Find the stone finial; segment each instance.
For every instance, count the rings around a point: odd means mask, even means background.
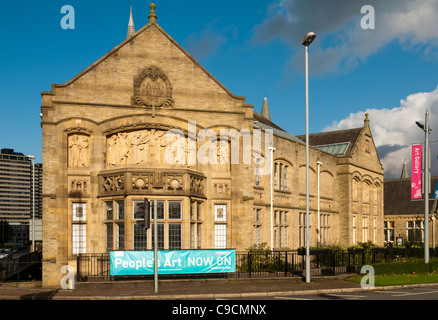
[[[365,113],[365,118],[364,122],[367,123],[369,122],[369,114],[367,113]]]
[[[157,17],[157,16],[155,12],[156,5],[153,3],[151,3],[150,6],[151,11],[148,17],[149,18],[149,22],[152,23],[156,23]]]

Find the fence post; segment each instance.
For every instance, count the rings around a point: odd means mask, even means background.
[[[252,277],[251,274],[251,252],[248,252],[248,260],[247,258],[248,262],[248,269],[250,279]]]
[[[291,275],[293,278],[295,270],[294,263],[294,254],[295,253],[291,252],[292,261],[291,265],[292,264]]]
[[[76,281],[79,282],[80,282],[79,278],[80,279],[79,275],[80,273],[80,254],[77,254],[77,258],[76,260],[77,264],[76,271],[77,269],[76,274]]]
[[[332,251],[332,255],[333,271],[333,275],[336,275],[335,266],[335,258],[336,260],[335,254],[336,254],[334,250]]]
[[[287,277],[287,273],[288,261],[288,253],[289,252],[285,251],[285,272],[284,276]]]

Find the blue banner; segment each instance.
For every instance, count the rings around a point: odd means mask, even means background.
[[[438,182],[437,182],[435,190],[433,196],[434,199],[438,199]]]
[[[230,250],[197,250],[175,251],[158,251],[158,274],[185,274],[208,273],[222,273],[235,272],[235,249]],[[110,254],[110,276],[127,275],[154,275],[154,251],[112,251]]]

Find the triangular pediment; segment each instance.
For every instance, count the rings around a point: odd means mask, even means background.
[[[244,97],[240,97],[233,94],[211,74],[182,47],[156,23],[148,23],[86,69],[64,84],[52,84],[52,93],[59,97],[55,100],[66,102],[141,107],[172,107],[177,109],[202,108],[210,111],[233,112],[244,112],[241,107],[246,106]]]

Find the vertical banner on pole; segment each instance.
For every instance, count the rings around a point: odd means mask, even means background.
[[[412,145],[412,160],[411,183],[411,199],[422,199],[422,145]]]
[[[438,199],[438,182],[437,182],[435,190],[433,195],[433,199]]]

